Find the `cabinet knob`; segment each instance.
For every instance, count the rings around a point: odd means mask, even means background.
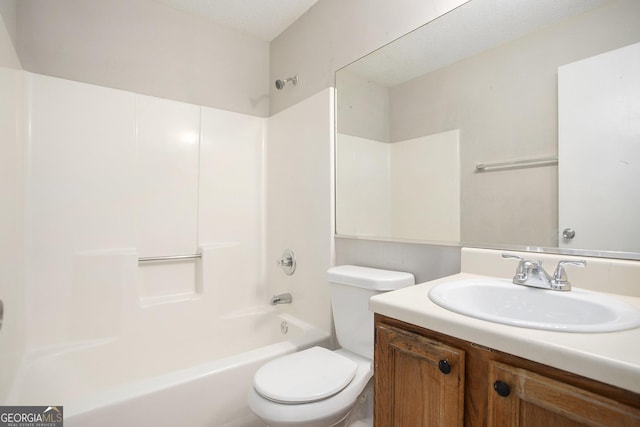
[[[451,366],[447,360],[440,360],[438,363],[439,370],[444,374],[449,374],[451,371]]]
[[[499,396],[506,397],[510,395],[510,387],[504,382],[499,380],[494,382],[493,386],[494,390],[498,393]]]

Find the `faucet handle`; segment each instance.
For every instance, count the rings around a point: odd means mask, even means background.
[[[517,259],[519,262],[516,273],[516,277],[522,278],[526,275],[525,268],[525,259],[522,257],[515,255],[506,253],[502,253],[502,258],[509,259]]]
[[[507,253],[502,253],[502,258],[509,258],[518,259],[519,261],[523,261],[523,258],[519,256]]]
[[[552,279],[552,285],[556,287],[564,288],[566,290],[571,290],[571,285],[569,281],[565,270],[564,265],[568,264],[575,265],[581,267],[586,266],[586,261],[582,260],[560,260],[558,263]]]

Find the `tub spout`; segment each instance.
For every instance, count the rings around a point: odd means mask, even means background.
[[[291,294],[287,293],[283,294],[275,295],[271,298],[270,303],[271,305],[284,304],[289,304],[292,302],[292,298]]]

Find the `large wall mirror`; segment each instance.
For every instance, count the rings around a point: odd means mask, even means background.
[[[336,227],[338,235],[364,238],[581,253],[627,258],[640,258],[640,24],[640,0],[473,0],[336,72]]]

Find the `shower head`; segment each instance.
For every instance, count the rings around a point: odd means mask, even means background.
[[[281,80],[279,79],[275,81],[275,86],[278,90],[282,90],[285,86],[287,83],[291,82],[294,86],[297,85],[298,80],[297,76],[293,76],[293,77],[286,78],[285,80]]]

